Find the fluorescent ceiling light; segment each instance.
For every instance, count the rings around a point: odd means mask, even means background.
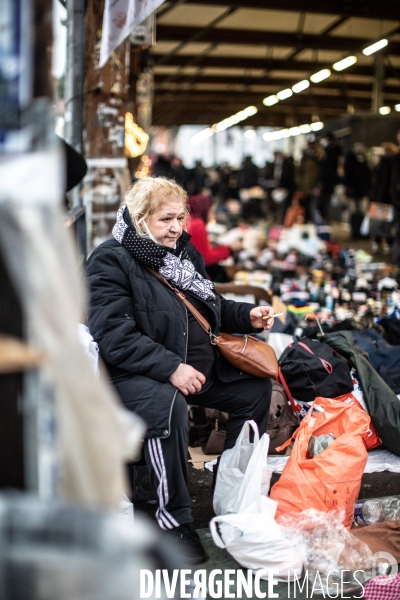
[[[331,74],[331,73],[330,69],[322,69],[322,70],[314,74],[310,77],[310,80],[314,83],[318,83],[328,78]]]
[[[246,118],[251,116],[255,115],[258,111],[257,107],[253,106],[250,106],[246,108],[241,112],[245,113],[246,117]]]
[[[395,111],[400,112],[400,104],[396,104],[394,108],[395,108]]]
[[[275,130],[277,131],[272,131],[264,133],[262,137],[263,137],[263,140],[268,142],[281,139],[281,130]]]
[[[293,94],[292,90],[289,88],[287,88],[277,93],[277,98],[280,100],[284,100],[292,96]]]
[[[357,57],[355,56],[349,56],[333,64],[333,69],[336,71],[341,71],[353,65],[357,62]]]
[[[388,41],[387,39],[383,39],[379,41],[366,48],[362,51],[364,55],[368,56],[387,46],[388,45]]]
[[[316,122],[311,124],[305,124],[298,126],[293,127],[279,130],[267,132],[263,134],[263,140],[268,142],[285,138],[296,136],[302,134],[309,133],[312,131],[318,131],[324,128],[324,122]]]
[[[253,129],[249,129],[245,131],[243,135],[244,135],[244,138],[249,140],[254,138],[256,135],[256,131]]]
[[[274,105],[280,101],[276,95],[271,95],[271,96],[264,98],[263,103],[266,106],[270,106]]]
[[[263,140],[268,142],[273,140],[273,133],[275,132],[267,132],[262,135]]]
[[[315,122],[311,124],[310,123],[310,127],[313,132],[318,131],[323,129],[324,125],[324,123],[322,122]]]
[[[212,133],[223,131],[232,126],[237,124],[242,121],[257,113],[258,111],[257,107],[253,106],[249,106],[241,111],[213,125],[211,129]],[[195,138],[200,134],[196,134]]]
[[[382,115],[386,115],[390,113],[391,111],[391,107],[387,106],[383,106],[379,108],[379,113]]]
[[[215,131],[211,128],[207,128],[202,130],[193,136],[190,141],[192,145],[196,145],[200,143],[204,140],[213,135]]]
[[[310,86],[310,84],[308,80],[303,80],[298,83],[292,86],[292,88],[293,92],[298,93],[306,89]]]

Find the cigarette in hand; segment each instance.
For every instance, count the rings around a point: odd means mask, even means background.
[[[261,318],[266,319],[277,317],[283,316],[286,314],[282,312],[283,313],[278,313],[268,316],[264,316]]]

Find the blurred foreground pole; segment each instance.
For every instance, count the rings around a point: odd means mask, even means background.
[[[85,51],[85,0],[66,0],[67,14],[67,58],[65,92],[65,140],[78,152],[82,155],[83,145],[83,95],[84,73]]]
[[[52,40],[52,0],[0,0],[0,13],[2,25],[0,31],[0,43],[2,54],[0,97],[0,165],[8,174],[8,181],[0,180],[0,208],[9,214],[18,207],[10,205],[9,187],[16,189],[27,174],[20,165],[16,170],[16,165],[25,164],[24,159],[47,147],[53,132],[49,126],[51,119],[51,101],[52,85],[50,71]],[[10,368],[11,345],[13,338],[29,342],[22,298],[18,295],[10,263],[12,248],[0,236],[0,332],[2,347],[0,360],[0,488],[37,489],[37,464],[35,395],[38,390],[34,377],[35,370],[28,371],[20,350],[14,358],[14,366]],[[33,401],[27,410],[27,397]]]

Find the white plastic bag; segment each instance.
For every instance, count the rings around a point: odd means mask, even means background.
[[[265,433],[260,440],[257,426],[254,421],[247,421],[244,425],[234,447],[222,453],[219,467],[213,501],[214,510],[217,515],[232,513],[237,513],[245,509],[262,495],[267,495],[269,490],[272,471],[267,465],[267,457],[269,445],[269,435]],[[254,443],[250,443],[250,428],[254,429]]]
[[[285,539],[281,526],[276,523],[274,519],[277,503],[266,497],[262,496],[239,514],[222,515],[213,518],[210,523],[210,529],[215,544],[221,548],[225,548],[242,567],[256,571],[262,569],[274,572],[274,578],[281,581],[293,580],[295,574],[299,577],[302,573],[304,549],[289,539]],[[267,579],[267,573],[260,578]]]

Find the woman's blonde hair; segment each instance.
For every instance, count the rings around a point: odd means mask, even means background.
[[[174,181],[163,177],[146,177],[138,180],[130,187],[125,196],[124,201],[127,207],[136,230],[137,234],[142,237],[148,237],[148,231],[140,225],[148,216],[155,212],[164,204],[168,202],[181,202],[186,216],[188,215],[187,194],[185,190]]]

